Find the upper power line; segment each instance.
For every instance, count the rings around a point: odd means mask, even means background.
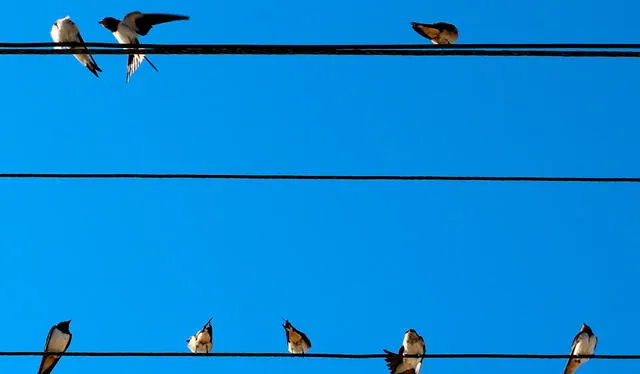
[[[355,181],[473,181],[496,182],[543,182],[566,183],[640,183],[640,177],[557,177],[535,176],[460,176],[430,175],[304,175],[282,174],[200,174],[178,173],[0,173],[0,178],[43,179],[226,179],[261,180],[332,180]]]
[[[640,44],[601,43],[597,44],[564,43],[526,44],[446,44],[442,45],[426,44],[378,44],[278,45],[226,44],[127,44],[90,42],[82,44],[91,49],[49,49],[55,46],[77,47],[83,45],[78,43],[0,43],[0,54],[44,55],[61,54],[101,54],[106,55],[139,53],[150,54],[182,54],[205,55],[231,54],[236,55],[373,55],[396,56],[484,56],[507,57],[523,56],[552,57],[640,57]]]

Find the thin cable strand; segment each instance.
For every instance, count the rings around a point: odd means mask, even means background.
[[[54,355],[80,357],[190,357],[194,356],[211,357],[279,357],[302,358],[324,358],[347,359],[371,359],[388,357],[385,353],[368,354],[317,353],[296,354],[284,353],[254,353],[242,352],[210,353],[206,354],[198,353],[174,352],[68,352],[62,353],[48,352],[0,352],[0,356],[49,356]],[[640,359],[640,354],[620,355],[577,355],[571,356],[568,354],[500,354],[478,353],[447,354],[403,355],[408,358],[443,359],[567,359],[571,357],[576,358],[604,359],[613,360],[636,360]]]
[[[424,175],[405,176],[397,175],[304,175],[272,174],[200,174],[144,173],[0,173],[0,178],[9,179],[33,179],[37,178],[44,179],[219,179],[254,180],[320,180],[363,181],[472,181],[495,182],[533,182],[578,183],[640,183],[640,177],[555,177],[533,176],[458,176]]]

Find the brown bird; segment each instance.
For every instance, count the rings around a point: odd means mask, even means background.
[[[434,44],[453,44],[458,38],[458,29],[453,25],[448,23],[440,22],[433,24],[426,24],[414,22],[411,22],[412,28],[419,34],[424,37],[429,39]]]
[[[597,338],[589,326],[583,323],[579,333],[575,337],[572,343],[570,356],[578,355],[593,355],[594,352],[597,345]],[[588,358],[570,358],[567,363],[563,374],[571,374],[582,364],[589,360]]]
[[[212,318],[210,318],[203,327],[197,333],[192,336],[186,341],[188,344],[187,346],[192,353],[208,353],[212,350],[213,346],[213,328],[211,322]]]
[[[419,374],[421,368],[422,358],[404,358],[403,355],[424,355],[426,351],[426,346],[423,338],[413,329],[409,329],[405,333],[403,344],[400,348],[398,354],[385,350],[384,351],[388,355],[384,357],[391,374]]]
[[[49,352],[60,353],[65,352],[71,343],[72,335],[69,330],[69,325],[71,321],[65,321],[59,323],[51,328],[47,337],[45,345],[44,352]],[[56,355],[49,355],[47,356],[43,356],[41,362],[38,372],[38,374],[50,374],[62,356]]]
[[[302,332],[298,330],[287,320],[285,320],[285,324],[281,326],[285,329],[286,334],[287,344],[288,351],[293,354],[303,354],[311,348],[311,343],[307,336]]]

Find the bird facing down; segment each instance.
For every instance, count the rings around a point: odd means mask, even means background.
[[[204,326],[195,334],[188,339],[187,340],[187,345],[189,349],[192,353],[208,353],[212,350],[213,346],[213,329],[211,323],[212,318],[210,318]]]
[[[453,25],[448,23],[440,22],[433,24],[426,24],[414,22],[411,22],[412,27],[417,33],[426,38],[430,39],[433,44],[453,44],[458,38],[458,29]]]
[[[285,320],[285,324],[282,325],[285,330],[286,334],[287,344],[288,351],[293,354],[303,354],[307,352],[311,347],[311,343],[307,336],[302,332],[298,330],[287,320]]]
[[[51,29],[50,34],[55,43],[74,42],[85,44],[76,24],[70,19],[70,15],[66,17],[56,20]],[[102,71],[91,54],[74,54],[73,56],[91,72],[97,77],[99,77],[98,72]],[[72,50],[87,50],[87,47],[76,46],[78,47],[71,47]],[[57,46],[54,49],[70,48],[68,47],[63,47]]]
[[[589,326],[583,323],[580,332],[575,337],[572,343],[570,355],[572,356],[577,355],[593,355],[597,344],[597,338]],[[589,360],[588,358],[570,358],[565,367],[564,374],[572,374],[580,365]]]
[[[69,330],[69,325],[71,321],[70,320],[61,322],[51,328],[47,337],[44,349],[44,352],[51,352],[58,353],[65,352],[71,343],[72,335]],[[41,363],[37,374],[50,374],[62,356],[56,355],[50,355],[48,356],[42,356]]]
[[[103,18],[99,23],[108,30],[112,32],[119,44],[139,44],[138,35],[143,36],[147,35],[154,25],[180,20],[188,20],[189,16],[166,14],[142,13],[138,11],[134,11],[127,14],[122,21],[116,19],[112,17]],[[128,82],[131,76],[137,69],[143,60],[146,60],[154,70],[158,71],[154,64],[143,54],[133,54],[128,56],[127,71],[126,81]]]
[[[398,354],[385,350],[384,351],[388,355],[384,357],[391,374],[419,374],[421,368],[422,358],[405,358],[404,355],[424,355],[426,351],[426,348],[424,340],[415,330],[410,329],[405,332],[402,346],[400,348]]]

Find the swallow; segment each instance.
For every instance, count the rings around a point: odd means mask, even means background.
[[[44,349],[44,352],[53,352],[58,353],[65,352],[71,343],[72,335],[69,329],[70,320],[61,322],[51,328],[47,337]],[[50,374],[62,356],[56,355],[50,355],[48,356],[43,356],[41,362],[38,372],[38,374]]]
[[[168,14],[164,14],[142,13],[138,11],[134,11],[127,14],[121,21],[111,17],[104,18],[98,23],[112,32],[119,44],[139,44],[138,36],[146,36],[154,25],[180,20],[189,20],[188,16]],[[137,70],[144,58],[154,70],[158,71],[155,65],[143,54],[133,54],[128,56],[127,72],[126,81],[128,82],[131,76]]]
[[[204,326],[195,334],[186,340],[187,346],[192,353],[208,353],[212,350],[213,346],[213,329],[211,323],[212,318],[210,318]]]
[[[384,357],[391,374],[419,374],[422,362],[422,358],[403,358],[404,355],[424,355],[426,351],[426,348],[424,340],[415,330],[410,329],[405,332],[402,346],[400,348],[398,354],[385,350],[384,351],[388,355]]]
[[[56,20],[51,29],[50,35],[55,43],[74,42],[82,43],[84,46],[84,41],[77,26],[70,18],[70,16],[66,16],[66,17]],[[92,55],[88,54],[74,54],[73,56],[81,63],[92,73],[97,77],[99,77],[98,72],[102,72]],[[88,50],[85,46],[71,47],[74,50]],[[68,47],[63,47],[57,46],[54,49],[70,48]]]
[[[289,352],[293,354],[303,354],[307,352],[311,347],[311,343],[308,337],[302,332],[293,327],[289,321],[285,319],[285,324],[282,325],[285,330],[287,342],[287,347]]]
[[[572,343],[570,356],[578,355],[593,355],[597,344],[597,338],[589,326],[584,323],[583,324],[579,332],[575,337]],[[564,374],[572,374],[580,365],[589,360],[588,358],[569,358],[564,371]]]
[[[417,33],[426,38],[430,39],[433,44],[453,44],[458,38],[458,29],[453,25],[448,23],[440,22],[433,24],[426,24],[414,22],[411,22],[412,27]]]

